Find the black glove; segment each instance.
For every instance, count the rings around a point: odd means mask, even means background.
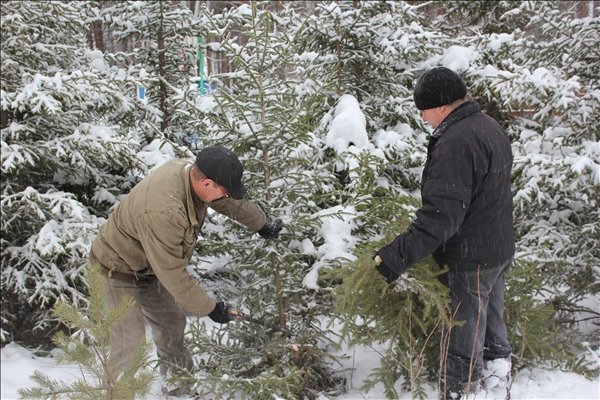
[[[262,237],[268,239],[276,239],[283,226],[282,220],[278,218],[273,220],[270,216],[267,216],[267,221],[265,225],[257,233]]]
[[[386,280],[388,284],[393,282],[398,279],[400,275],[383,262],[383,259],[377,266],[376,264],[376,269]]]
[[[228,311],[233,307],[223,302],[218,302],[215,306],[214,310],[208,315],[213,321],[221,324],[225,324],[233,320],[234,316],[230,315]]]

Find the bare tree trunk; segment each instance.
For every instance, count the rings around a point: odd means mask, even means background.
[[[8,111],[4,110],[1,110],[0,113],[0,128],[3,129],[9,126],[9,115]]]
[[[278,309],[280,330],[285,332],[287,329],[287,324],[286,311],[287,305],[283,290],[281,275],[278,269],[277,255],[271,252],[270,257],[271,269],[273,273]],[[271,203],[271,194],[269,188],[271,179],[269,159],[269,150],[266,146],[262,148],[263,154],[263,159],[265,182],[267,203]],[[261,103],[261,117],[264,126],[264,103]],[[259,80],[262,84],[262,80],[260,77]]]
[[[277,255],[274,253],[269,254],[273,274],[278,306],[279,323],[281,331],[286,331],[287,327],[286,308],[287,308],[286,301],[283,289],[283,285],[280,272],[279,273],[278,266]],[[269,157],[269,148],[260,144],[263,152],[263,165],[265,181],[267,203],[271,203],[272,196],[270,191],[271,175]],[[261,121],[261,125],[265,130],[266,126],[265,116],[267,114],[264,96],[263,77],[262,72],[257,76],[258,85],[258,89],[260,96],[260,106],[261,110],[260,115]],[[252,2],[253,17],[256,21],[256,1]],[[268,26],[265,26],[265,35],[269,35]]]
[[[104,53],[106,49],[105,48],[103,37],[103,29],[101,21],[97,21],[92,23],[91,28],[91,33],[93,44],[90,48],[99,50]]]
[[[161,129],[163,132],[168,128],[169,122],[169,111],[167,105],[167,87],[164,81],[166,78],[166,65],[164,35],[164,29],[163,22],[164,24],[163,3],[160,1],[160,22],[157,36],[158,58],[159,89],[160,101],[160,108],[162,115]]]

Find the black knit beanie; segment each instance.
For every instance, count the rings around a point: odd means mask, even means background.
[[[424,110],[449,104],[466,96],[467,90],[464,82],[458,74],[451,70],[445,67],[436,67],[424,72],[418,80],[414,89],[414,100],[416,107],[420,110]]]

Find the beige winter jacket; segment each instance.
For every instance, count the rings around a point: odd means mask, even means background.
[[[136,185],[120,203],[102,227],[92,245],[92,253],[104,267],[117,272],[135,275],[155,275],[163,285],[187,311],[199,316],[205,316],[214,309],[215,303],[199,285],[197,281],[187,273],[186,267],[192,256],[195,245],[206,215],[208,207],[237,221],[253,231],[259,231],[266,223],[266,215],[254,204],[249,201],[229,198],[218,200],[209,204],[203,202],[192,193],[189,171],[192,164],[182,160],[173,160],[160,167]]]

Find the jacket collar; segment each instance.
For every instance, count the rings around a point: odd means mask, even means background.
[[[480,111],[480,107],[478,103],[470,101],[466,101],[454,109],[441,123],[430,135],[433,138],[438,138],[451,126],[457,122],[472,114]]]

